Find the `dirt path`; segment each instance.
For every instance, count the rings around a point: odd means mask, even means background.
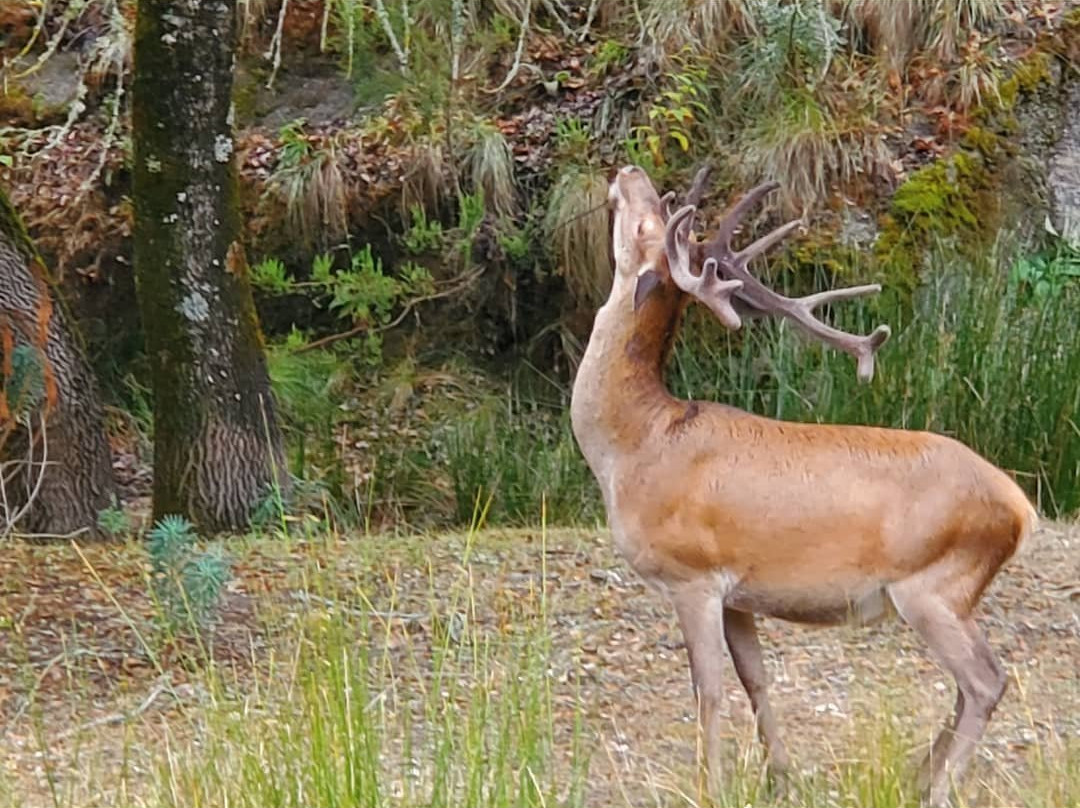
[[[87,548],[84,561],[70,548],[10,547],[0,558],[0,805],[49,804],[44,749],[55,766],[81,766],[90,759],[115,769],[118,739],[138,737],[141,758],[125,761],[128,777],[153,779],[164,740],[160,727],[178,713],[172,700],[161,696],[162,665],[172,688],[194,697],[201,685],[178,647],[166,647],[157,663],[150,659],[132,627],[148,627],[153,608],[145,594],[145,559],[139,545]],[[550,663],[557,717],[580,711],[596,744],[588,804],[671,804],[670,792],[689,783],[695,736],[686,654],[669,606],[644,586],[613,553],[605,530],[551,530],[544,551],[539,530],[487,531],[476,538],[469,560],[481,620],[505,620],[505,606],[536,592],[546,566],[547,612],[553,647]],[[885,716],[896,716],[915,743],[928,740],[952,706],[952,682],[927,657],[917,637],[896,621],[869,628],[809,629],[766,619],[761,623],[774,705],[797,764],[808,772],[836,765]],[[1039,749],[1080,736],[1080,528],[1052,523],[1041,528],[1028,550],[1005,570],[985,597],[979,618],[1014,681],[991,725],[973,774],[985,783],[975,804],[1002,805],[993,795],[1008,791],[1008,782],[1035,762]],[[304,595],[312,568],[327,571],[340,585],[341,597],[362,587],[372,599],[392,593],[402,612],[429,610],[431,595],[460,570],[465,538],[455,535],[285,544],[267,541],[235,545],[237,579],[226,598],[225,625],[215,641],[215,656],[240,690],[247,670],[274,643],[273,630],[259,616],[259,603],[290,604]],[[728,711],[732,744],[752,749],[749,708],[733,674],[728,679]],[[111,803],[104,790],[87,780],[84,805]],[[571,733],[569,718],[559,732]]]

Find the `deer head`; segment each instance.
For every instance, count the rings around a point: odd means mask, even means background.
[[[891,335],[888,325],[880,325],[868,336],[855,335],[834,328],[814,317],[814,311],[827,303],[870,295],[881,291],[877,284],[831,290],[799,298],[789,298],[768,288],[750,273],[748,265],[801,227],[799,219],[782,225],[742,249],[735,250],[732,241],[745,215],[765,196],[779,187],[776,183],[761,184],[744,195],[720,221],[712,235],[704,242],[694,239],[692,232],[695,215],[710,172],[707,168],[700,170],[682,207],[672,213],[673,193],[660,197],[645,172],[637,167],[621,168],[612,182],[610,196],[614,211],[613,232],[616,272],[623,282],[635,283],[633,299],[635,312],[658,289],[670,285],[708,307],[727,328],[740,329],[743,316],[777,315],[788,319],[825,344],[848,353],[856,359],[859,379],[869,382],[874,372],[874,355]]]

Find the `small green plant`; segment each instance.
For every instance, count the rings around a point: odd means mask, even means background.
[[[796,0],[790,3],[782,3],[769,0],[756,5],[755,35],[747,39],[736,53],[737,70],[734,75],[739,95],[749,95],[751,103],[768,104],[784,93],[795,88],[814,88],[824,80],[834,59],[842,44],[842,21],[831,14],[823,0]]]
[[[285,293],[292,290],[292,281],[288,274],[283,262],[275,258],[268,258],[252,266],[250,276],[252,284],[257,288],[272,293]]]
[[[530,254],[532,247],[532,242],[527,228],[517,228],[510,222],[504,222],[500,228],[498,234],[499,244],[510,261],[515,262],[523,261]]]
[[[646,113],[648,123],[635,127],[631,133],[639,145],[648,151],[653,163],[657,168],[671,162],[665,148],[673,142],[683,154],[690,151],[695,128],[708,113],[708,72],[703,63],[685,53],[676,62],[677,68],[667,75],[666,84]]]
[[[472,239],[477,229],[485,217],[485,209],[484,194],[482,189],[478,189],[474,194],[463,193],[459,198],[459,227],[462,237],[462,246],[466,251],[471,249]]]
[[[150,531],[146,545],[151,564],[153,593],[161,611],[161,617],[168,626],[174,629],[186,624],[198,631],[208,627],[213,618],[221,596],[231,574],[231,565],[219,546],[200,551],[198,547],[199,538],[192,524],[182,516],[168,515],[161,518]]]
[[[629,55],[629,49],[621,42],[611,39],[607,39],[600,43],[595,52],[589,69],[596,75],[603,75],[613,68],[619,67],[625,63]]]
[[[98,527],[114,538],[120,538],[130,535],[132,531],[132,522],[114,495],[112,502],[109,506],[99,511],[97,519]]]
[[[1064,241],[1059,241],[1048,250],[1018,260],[1010,270],[1010,285],[1019,289],[1025,300],[1034,302],[1043,301],[1049,298],[1057,298],[1069,287],[1074,287],[1080,284],[1080,250]]]
[[[311,141],[304,135],[304,128],[307,122],[305,118],[297,118],[283,125],[279,130],[278,134],[281,145],[278,161],[281,168],[295,168],[312,156],[314,150]]]
[[[402,242],[410,254],[417,255],[434,252],[441,248],[444,242],[444,233],[441,223],[435,219],[429,219],[425,209],[419,205],[414,205],[409,208],[412,224],[402,237]]]
[[[310,290],[327,301],[327,305],[351,325],[355,336],[361,339],[368,361],[378,362],[381,357],[380,330],[388,326],[397,307],[408,304],[408,300],[432,294],[434,283],[429,271],[415,262],[407,261],[398,266],[396,275],[389,275],[384,271],[381,259],[372,252],[369,244],[353,254],[347,268],[335,269],[332,256],[319,255],[313,260],[311,280],[299,283],[289,276],[280,261],[269,259],[259,264],[253,274],[257,285],[269,292],[281,294]]]
[[[579,118],[561,118],[556,121],[554,145],[554,151],[560,160],[583,165],[587,164],[592,142],[592,138],[588,125]]]

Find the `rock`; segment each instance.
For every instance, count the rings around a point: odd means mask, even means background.
[[[1064,113],[1063,125],[1058,140],[1051,153],[1049,164],[1048,182],[1051,200],[1051,221],[1059,234],[1074,245],[1080,246],[1080,82],[1074,81],[1063,91],[1067,100],[1063,105]]]

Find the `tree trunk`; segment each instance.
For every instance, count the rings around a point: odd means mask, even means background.
[[[150,359],[154,397],[154,515],[183,514],[210,532],[245,527],[255,505],[287,484],[281,441],[242,244],[230,103],[233,78],[236,17],[235,0],[140,0],[137,11],[133,95],[134,173],[133,177],[135,273],[140,310]]]
[[[111,504],[115,491],[110,452],[105,432],[103,409],[95,380],[63,304],[58,298],[41,260],[5,192],[0,189],[0,317],[5,395],[0,403],[0,458],[5,463],[0,501],[0,531],[6,534],[12,530],[40,538],[69,536],[98,537],[97,518],[100,511]],[[30,348],[31,364],[39,368],[43,385],[41,400],[23,407],[13,399],[14,354],[22,348]]]

